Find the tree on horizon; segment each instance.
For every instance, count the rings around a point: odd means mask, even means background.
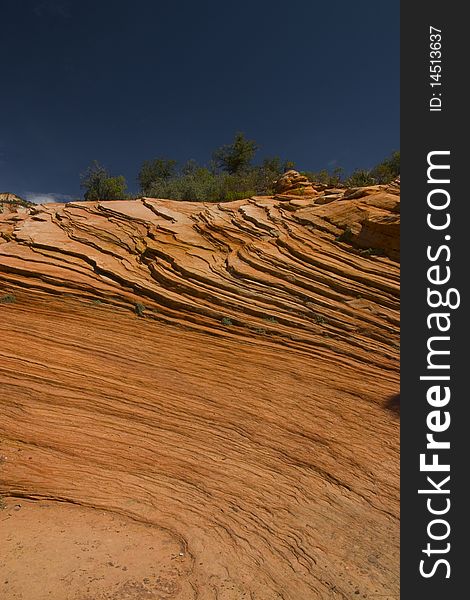
[[[244,132],[236,132],[234,140],[231,144],[223,146],[214,151],[213,156],[214,161],[217,167],[227,172],[231,175],[239,174],[249,169],[253,160],[255,154],[259,148],[255,141],[246,139]]]
[[[85,190],[84,195],[84,199],[88,201],[103,200],[118,200],[127,198],[127,185],[126,180],[123,175],[117,176],[111,176],[105,167],[99,164],[95,159],[81,177],[81,187]]]
[[[142,165],[137,178],[141,192],[145,195],[149,194],[152,188],[156,182],[163,182],[168,180],[175,176],[177,161],[172,159],[163,158],[159,157],[152,160],[146,160]]]

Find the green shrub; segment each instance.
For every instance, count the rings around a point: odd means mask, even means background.
[[[396,151],[388,158],[383,161],[371,170],[371,174],[377,184],[385,184],[390,182],[400,175],[400,152]]]
[[[81,175],[81,187],[85,190],[84,195],[84,199],[88,201],[105,200],[118,200],[127,198],[127,185],[124,176],[110,176],[107,170],[95,160],[88,168],[85,173]]]
[[[345,181],[345,185],[349,187],[361,187],[370,185],[374,185],[376,182],[371,171],[366,170],[362,169],[356,169]]]
[[[322,183],[329,186],[334,187],[338,185],[342,184],[344,171],[342,167],[336,167],[333,171],[329,171],[325,169],[317,172],[309,171],[304,171],[301,173],[305,176],[311,181],[317,183]]]
[[[217,167],[226,172],[233,175],[244,172],[249,169],[255,154],[258,149],[256,142],[252,140],[247,140],[242,132],[237,132],[232,144],[223,146],[214,151],[213,158]]]
[[[148,197],[173,199],[187,201],[199,201],[216,202],[236,200],[258,195],[273,193],[273,183],[286,169],[295,166],[290,162],[282,162],[279,157],[269,157],[264,159],[260,165],[252,165],[253,159],[258,147],[254,141],[246,139],[243,133],[237,133],[232,144],[221,147],[213,153],[213,160],[206,166],[202,166],[192,159],[178,170],[175,162],[167,159],[157,159],[143,163],[138,178],[142,192]]]
[[[247,139],[243,133],[237,133],[232,143],[218,148],[213,154],[213,160],[206,166],[202,166],[192,159],[179,169],[175,160],[162,157],[144,161],[137,176],[141,194],[148,197],[190,201],[220,202],[246,198],[256,195],[274,195],[273,183],[286,171],[295,167],[292,161],[282,161],[278,156],[266,158],[258,165],[252,164],[259,145],[253,140]],[[355,187],[391,182],[400,172],[400,152],[395,152],[371,170],[357,169],[346,178],[342,167],[336,167],[332,170],[306,171],[301,172],[309,179],[332,187],[343,185]],[[112,176],[95,160],[82,177],[81,187],[85,190],[84,196],[86,200],[103,200],[128,199],[126,179],[122,176]],[[302,195],[302,189],[298,189],[298,194]],[[138,198],[138,194],[131,197]]]
[[[138,180],[141,192],[145,195],[149,194],[152,188],[153,182],[164,182],[175,176],[177,161],[163,158],[156,158],[150,161],[144,161],[138,175]]]
[[[345,177],[344,171],[341,167],[337,167],[331,172],[325,169],[317,172],[309,171],[303,171],[302,174],[312,181],[322,183],[330,186],[334,186],[343,184],[349,187],[359,187],[378,184],[385,184],[390,182],[396,178],[400,173],[400,152],[396,151],[390,156],[374,167],[370,170],[362,169],[355,169],[349,176]]]
[[[0,297],[0,303],[5,304],[14,303],[16,302],[16,298],[13,294],[9,293],[5,294]]]
[[[257,195],[273,193],[272,186],[273,181],[279,177],[281,173],[277,170],[273,159],[269,159],[261,165],[253,167],[249,170],[235,174],[223,172],[218,172],[211,168],[199,166],[193,161],[187,163],[179,173],[172,177],[165,180],[161,179],[154,181],[146,191],[147,196],[157,198],[167,198],[176,200],[217,202],[237,200]]]
[[[276,318],[272,316],[268,316],[263,319],[267,322],[275,324],[279,323],[278,322]]]
[[[145,305],[139,302],[136,302],[134,306],[135,313],[140,317],[142,317],[146,308]]]

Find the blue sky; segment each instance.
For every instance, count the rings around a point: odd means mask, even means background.
[[[371,167],[399,147],[399,1],[360,0],[268,2],[263,0],[214,2],[142,0],[103,2],[84,0],[3,0],[1,10],[2,32],[0,115],[0,189],[32,198],[67,199],[81,197],[79,176],[95,158],[114,174],[124,174],[132,191],[137,190],[136,176],[142,161],[161,155],[183,162],[191,158],[206,163],[215,148],[232,140],[235,131],[243,131],[260,146],[259,158],[276,155],[294,161],[300,169],[316,170],[342,165],[346,170]]]

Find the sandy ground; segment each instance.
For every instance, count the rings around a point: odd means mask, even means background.
[[[0,596],[6,600],[87,600],[166,599],[181,595],[180,575],[190,568],[185,547],[163,530],[116,515],[107,511],[88,509],[71,504],[6,498],[0,515],[2,542],[0,557]]]

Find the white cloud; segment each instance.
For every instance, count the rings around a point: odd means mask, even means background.
[[[61,203],[70,201],[73,199],[71,196],[64,194],[47,192],[49,193],[33,192],[25,192],[24,195],[25,199],[29,201],[37,204],[56,203]]]

